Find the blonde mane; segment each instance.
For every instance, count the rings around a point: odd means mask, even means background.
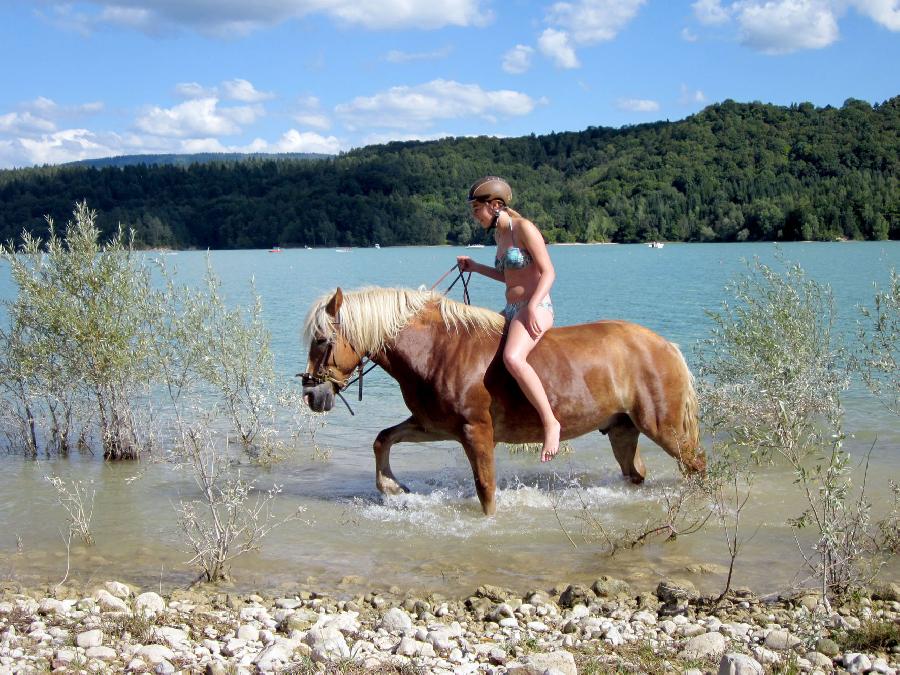
[[[467,331],[477,331],[500,334],[504,325],[504,318],[497,312],[464,304],[432,291],[394,288],[368,287],[343,292],[343,301],[339,313],[339,331],[357,351],[371,354],[380,351],[388,341],[392,340],[409,321],[422,311],[427,304],[436,303],[446,328],[457,331],[461,328]],[[304,326],[304,336],[307,342],[316,334],[328,334],[335,326],[326,311],[326,306],[334,293],[328,293],[315,302],[306,318]]]

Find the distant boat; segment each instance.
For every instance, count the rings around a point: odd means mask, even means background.
[[[380,244],[376,243],[374,245],[375,250],[376,249],[381,249]]]
[[[654,241],[653,242],[649,242],[647,245],[648,247],[653,248],[660,249],[664,247],[664,242]]]
[[[269,249],[268,253],[269,252],[272,253],[281,253],[282,251],[281,247],[275,246],[273,248]]]
[[[306,250],[311,250],[311,247],[309,245],[305,245],[304,248]]]
[[[351,251],[352,249],[348,247],[340,247],[335,249],[335,252],[342,253],[352,252]]]
[[[480,248],[484,248],[484,244],[470,244],[465,247],[471,249]]]

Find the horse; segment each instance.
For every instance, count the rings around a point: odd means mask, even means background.
[[[408,492],[391,471],[390,450],[395,443],[455,440],[462,444],[473,473],[477,495],[485,515],[495,514],[495,443],[540,442],[544,435],[540,418],[505,367],[502,356],[504,320],[497,312],[463,304],[432,291],[373,287],[344,292],[340,287],[316,301],[308,312],[303,331],[309,341],[308,364],[303,377],[303,399],[314,412],[329,411],[357,368],[368,358],[397,381],[411,416],[398,424],[380,431],[374,442],[376,489],[385,494]],[[607,434],[624,477],[639,485],[647,473],[638,449],[638,434],[643,433],[678,461],[683,472],[705,472],[706,460],[699,441],[698,404],[692,376],[678,347],[645,327],[620,320],[603,321],[549,329],[527,358],[544,384],[552,408],[562,427],[562,441],[596,431]]]

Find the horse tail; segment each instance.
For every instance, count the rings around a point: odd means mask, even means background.
[[[694,378],[679,347],[673,344],[683,370],[683,376],[684,383],[682,395],[682,426],[680,430],[682,447],[682,460],[688,470],[704,470],[706,464],[705,455],[700,445],[699,412],[699,403],[694,383]]]

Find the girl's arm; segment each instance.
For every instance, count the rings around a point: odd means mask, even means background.
[[[473,272],[481,274],[487,277],[501,282],[505,281],[504,274],[492,267],[476,262],[467,256],[457,256],[457,263],[462,272]]]

